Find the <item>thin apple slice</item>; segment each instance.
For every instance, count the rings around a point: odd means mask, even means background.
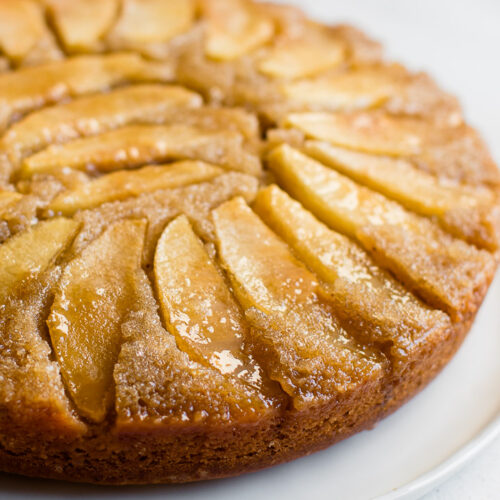
[[[45,22],[43,10],[36,0],[1,0],[0,5],[0,50],[16,64],[22,63],[25,58],[29,58],[34,52],[39,52],[38,62],[47,61],[61,55]]]
[[[335,67],[342,63],[345,57],[345,45],[340,39],[321,27],[315,27],[307,30],[307,36],[302,36],[291,39],[285,38],[277,43],[264,58],[259,61],[258,70],[271,77],[291,80],[310,76]]]
[[[329,229],[298,203],[274,184],[258,193],[253,208],[273,230],[288,243],[293,250],[322,281],[337,314],[351,329],[357,337],[365,342],[392,343],[390,351],[396,370],[407,366],[408,359],[419,355],[420,350],[419,339],[425,338],[437,345],[449,331],[450,319],[440,311],[433,310],[424,305],[386,272],[380,269],[357,244],[348,238]]]
[[[230,291],[227,284],[205,249],[204,245],[194,232],[186,216],[182,215],[177,218],[166,227],[158,242],[154,260],[154,274],[163,318],[168,328],[176,337],[178,346],[194,360],[257,387],[263,383],[261,369],[243,348],[248,335],[248,326],[236,301]]]
[[[400,83],[391,67],[378,66],[364,66],[336,74],[311,79],[288,83],[283,86],[283,91],[286,97],[296,103],[315,108],[345,111],[370,108],[380,105],[399,90]]]
[[[116,24],[109,36],[112,41],[113,46],[121,46],[125,48],[139,48],[144,44],[165,42],[187,31],[195,20],[195,0],[178,0],[174,1],[156,0],[123,0],[120,14]]]
[[[351,151],[318,141],[307,141],[305,151],[311,156],[362,184],[397,201],[407,208],[422,215],[436,217],[442,226],[457,236],[479,246],[494,250],[498,247],[500,231],[500,218],[498,204],[495,194],[487,188],[474,188],[443,180],[416,168],[409,161],[381,156],[377,156]]]
[[[60,194],[48,205],[47,209],[55,213],[70,215],[79,210],[93,208],[107,202],[115,201],[137,196],[141,194],[162,189],[174,188],[186,185],[207,181],[223,173],[223,169],[202,162],[186,161],[160,166],[152,166],[130,171],[118,171],[77,186]]]
[[[2,416],[2,428],[28,439],[40,440],[41,436],[48,441],[54,439],[60,442],[64,440],[73,440],[85,433],[87,427],[74,413],[62,382],[58,364],[53,358],[51,347],[47,341],[44,329],[44,322],[46,311],[52,299],[52,290],[60,276],[59,267],[51,267],[40,272],[36,279],[23,283],[22,294],[12,294],[0,301],[0,334],[1,338],[0,375],[2,382],[0,386],[0,409]]]
[[[99,135],[80,139],[62,145],[53,145],[23,161],[22,176],[29,177],[36,173],[46,172],[67,167],[82,170],[92,168],[104,172],[143,165],[148,163],[184,159],[203,160],[230,169],[237,170],[254,175],[260,173],[260,162],[257,156],[245,151],[242,136],[235,131],[209,131],[193,127],[178,125],[167,126],[157,125],[131,125]]]
[[[114,90],[108,93],[81,97],[67,103],[33,112],[25,118],[11,126],[2,138],[2,144],[8,155],[11,162],[17,162],[24,157],[38,151],[51,144],[62,143],[84,136],[93,136],[138,121],[160,119],[170,109],[199,107],[202,103],[201,97],[197,94],[175,85],[143,84]]]
[[[269,158],[269,165],[283,187],[332,228],[358,240],[374,257],[381,266],[387,268],[414,292],[434,307],[443,309],[458,320],[476,312],[493,274],[494,260],[491,255],[447,234],[429,220],[406,211],[402,206],[360,185],[294,149],[285,145],[274,149]]]
[[[168,65],[147,61],[136,54],[129,53],[103,55],[88,55],[75,57],[60,61],[43,64],[37,66],[22,68],[16,71],[0,74],[0,132],[10,123],[14,117],[42,107],[48,104],[59,102],[70,97],[74,97],[101,91],[131,81],[135,82],[146,81],[168,81],[172,79],[172,69]]]
[[[38,224],[12,237],[0,246],[0,304],[4,303],[7,298],[14,292],[19,285],[27,279],[45,271],[69,245],[75,236],[79,223],[63,218],[55,218]]]
[[[300,130],[308,137],[329,142],[333,144],[356,150],[377,154],[383,154],[393,156],[407,156],[420,153],[423,140],[420,134],[420,130],[413,121],[390,116],[383,113],[352,112],[352,113],[303,112],[289,114],[285,120],[285,125]]]
[[[94,422],[101,422],[112,405],[112,394],[113,368],[119,353],[122,335],[121,325],[135,299],[135,275],[140,268],[146,221],[123,220],[112,225],[66,266],[56,291],[56,295],[47,322],[53,347],[60,366],[64,381],[73,400],[81,413]]]
[[[205,45],[205,52],[208,57],[218,60],[225,61],[236,59],[269,42],[274,35],[275,27],[272,19],[261,12],[257,6],[246,0],[203,0],[202,5],[202,10],[207,26]]]
[[[100,48],[100,42],[115,20],[119,7],[119,0],[70,0],[41,0],[46,6],[59,36],[66,50],[71,52],[92,51]]]
[[[230,427],[236,423],[253,423],[279,415],[279,410],[287,402],[277,386],[268,391],[256,389],[236,378],[224,375],[217,370],[192,360],[189,355],[178,348],[175,337],[163,328],[158,311],[158,305],[146,275],[140,271],[135,278],[136,300],[132,303],[130,312],[122,326],[123,343],[114,371],[116,386],[116,426],[118,433],[138,432],[151,430],[173,432],[184,429],[199,429],[200,425],[213,426],[218,429]]]
[[[284,390],[293,398],[296,408],[303,409],[333,394],[344,394],[359,390],[367,383],[376,384],[383,372],[383,362],[375,353],[357,344],[339,325],[331,310],[318,300],[319,287],[316,278],[293,256],[288,248],[251,210],[242,199],[237,198],[218,207],[213,213],[219,257],[230,276],[236,294],[254,328],[252,342],[255,349],[257,360],[262,363],[271,378],[279,382]]]

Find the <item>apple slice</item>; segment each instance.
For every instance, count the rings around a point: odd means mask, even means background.
[[[10,191],[0,191],[0,214],[7,208],[10,206],[23,198],[23,196],[21,193]]]
[[[223,169],[202,162],[186,161],[160,166],[152,166],[130,171],[118,171],[77,186],[60,194],[49,204],[48,209],[55,213],[60,213],[70,215],[78,210],[96,207],[104,203],[134,197],[144,193],[207,181],[223,173]]]
[[[51,60],[55,54],[60,55],[60,53],[45,22],[43,11],[37,1],[29,0],[3,0],[0,4],[0,48],[2,52],[17,64],[23,63],[23,59],[28,58],[34,53],[40,51],[41,60]]]
[[[277,43],[264,58],[260,60],[258,67],[259,71],[271,77],[291,80],[310,76],[335,67],[344,62],[345,52],[345,45],[340,39],[321,27],[315,27],[306,31],[306,35],[291,39],[285,38]]]
[[[14,117],[42,107],[48,104],[59,102],[70,97],[74,97],[101,91],[131,81],[168,81],[172,79],[172,70],[168,65],[147,61],[136,54],[128,53],[117,53],[104,55],[85,55],[31,67],[21,68],[16,71],[0,74],[0,132],[10,123]]]
[[[2,138],[2,144],[8,155],[11,162],[15,163],[24,157],[38,151],[51,144],[62,143],[84,136],[92,136],[138,121],[159,119],[170,109],[199,107],[202,103],[201,97],[195,93],[175,85],[143,84],[117,89],[108,93],[81,97],[70,102],[36,111],[9,128]]]
[[[202,12],[207,24],[205,46],[205,52],[208,57],[218,60],[225,61],[236,59],[269,42],[274,35],[275,27],[272,19],[262,13],[257,6],[246,0],[203,0],[202,5]]]
[[[248,336],[248,327],[239,308],[224,279],[208,254],[202,243],[193,231],[187,218],[183,215],[177,218],[166,227],[157,245],[154,261],[155,284],[158,294],[163,318],[168,328],[176,337],[178,346],[194,360],[258,387],[262,382],[261,370],[255,362],[243,349],[244,343]]]
[[[136,300],[131,305],[130,313],[122,326],[123,342],[114,373],[116,384],[116,430],[121,433],[156,431],[172,433],[184,430],[199,431],[200,425],[211,426],[221,429],[230,429],[236,422],[251,424],[279,415],[280,410],[287,402],[279,388],[275,387],[266,392],[250,386],[237,378],[224,375],[218,370],[195,361],[177,346],[175,337],[163,328],[158,312],[158,305],[148,280],[141,270],[136,277]]]
[[[79,139],[63,145],[53,145],[23,161],[22,176],[29,177],[36,173],[42,173],[66,167],[83,170],[90,167],[105,172],[161,161],[186,159],[201,160],[220,165],[227,168],[253,174],[260,173],[261,166],[258,157],[245,151],[242,137],[238,132],[224,130],[218,131],[209,131],[193,127],[178,125],[167,126],[157,125],[129,125],[100,135]]]
[[[393,156],[407,156],[421,152],[422,141],[421,132],[415,121],[407,119],[392,117],[383,113],[354,112],[350,113],[304,112],[289,114],[285,120],[285,125],[300,130],[308,137],[328,142],[351,149],[377,154],[383,154]]]
[[[355,335],[365,342],[391,343],[391,355],[398,368],[401,362],[419,353],[419,339],[433,340],[436,344],[448,333],[450,326],[449,318],[443,313],[426,307],[386,272],[380,269],[356,243],[340,234],[330,230],[310,213],[274,184],[259,192],[254,204],[254,209],[273,230],[287,242],[294,251],[322,281],[338,316],[351,327]]]
[[[236,294],[254,328],[252,342],[258,359],[272,379],[278,381],[282,387],[293,399],[296,408],[304,409],[328,394],[343,394],[358,390],[367,383],[376,384],[383,372],[383,361],[374,353],[356,343],[339,325],[331,310],[319,301],[317,294],[320,290],[316,279],[291,253],[286,244],[275,235],[251,210],[241,198],[237,198],[218,207],[213,213],[218,250],[223,265],[229,273]]]
[[[115,20],[119,7],[119,0],[70,0],[41,0],[46,6],[55,28],[66,50],[72,52],[78,52],[85,51],[90,52],[100,48],[100,42]]]
[[[363,66],[336,74],[311,79],[288,83],[283,86],[283,91],[286,97],[296,103],[317,108],[336,110],[351,110],[371,108],[381,104],[398,91],[401,84],[397,78],[396,68],[379,65],[375,66]]]
[[[402,159],[372,155],[351,151],[318,141],[307,141],[305,151],[312,157],[365,185],[397,201],[410,210],[426,216],[435,216],[443,227],[459,237],[479,246],[495,250],[498,246],[498,238],[500,231],[500,217],[495,225],[494,216],[495,207],[498,203],[493,192],[485,188],[474,188],[442,180],[414,167],[412,163]]]
[[[375,258],[379,264],[388,269],[413,291],[434,307],[443,309],[458,320],[476,312],[493,274],[494,260],[490,254],[451,237],[430,221],[407,211],[400,205],[356,183],[288,146],[284,145],[274,149],[269,158],[269,165],[283,187],[332,228],[358,240]]]
[[[0,246],[0,304],[6,303],[5,301],[16,289],[25,280],[41,273],[48,269],[68,246],[74,238],[79,226],[77,222],[63,218],[55,218],[38,224],[12,237]]]
[[[120,14],[116,24],[109,36],[112,41],[113,46],[123,46],[123,48],[139,48],[142,44],[167,42],[174,37],[186,32],[191,26],[194,21],[195,13],[195,0],[177,0],[173,1],[157,0],[123,0]]]
[[[134,279],[140,267],[146,221],[123,220],[112,225],[66,266],[56,291],[56,295],[47,322],[53,347],[58,360],[65,383],[72,398],[81,413],[94,422],[102,422],[112,404],[112,392],[113,368],[119,353],[122,335],[121,325],[135,299]]]

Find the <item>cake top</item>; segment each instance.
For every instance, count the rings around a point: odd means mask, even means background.
[[[0,267],[1,399],[15,408],[30,408],[44,427],[70,433],[82,433],[88,425],[113,425],[121,429],[171,429],[248,422],[286,410],[303,410],[402,369],[418,343],[474,316],[494,273],[500,236],[500,175],[478,134],[466,124],[456,99],[439,89],[429,77],[384,60],[380,46],[350,26],[322,26],[290,7],[239,0],[0,0]]]

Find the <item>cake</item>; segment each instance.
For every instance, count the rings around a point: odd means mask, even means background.
[[[231,476],[272,466],[316,451],[374,425],[420,391],[451,359],[473,322],[497,268],[500,233],[500,174],[478,133],[465,123],[458,101],[440,89],[430,77],[385,60],[379,45],[351,26],[322,26],[292,7],[238,0],[1,0],[0,9],[0,470],[8,473],[102,484],[175,483]]]

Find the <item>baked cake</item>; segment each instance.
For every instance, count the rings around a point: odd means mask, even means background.
[[[0,0],[0,346],[0,470],[33,476],[99,483],[165,483],[224,477],[269,466],[316,451],[373,425],[423,388],[451,358],[469,329],[497,268],[500,233],[500,174],[478,134],[465,123],[457,100],[439,89],[429,77],[383,59],[380,46],[353,27],[319,25],[292,7],[238,0]]]

